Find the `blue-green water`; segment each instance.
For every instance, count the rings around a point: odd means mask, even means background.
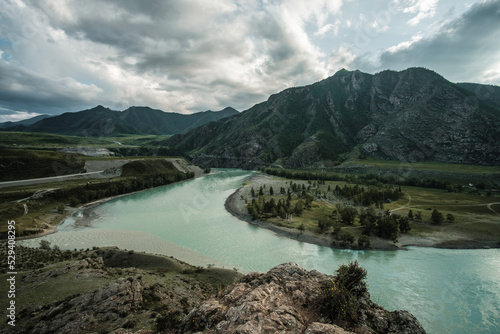
[[[278,264],[285,262],[295,262],[308,269],[314,269],[331,274],[341,264],[357,259],[368,271],[369,290],[374,301],[390,310],[405,309],[414,314],[429,333],[500,333],[500,250],[449,250],[426,248],[414,248],[398,252],[334,250],[285,238],[237,219],[227,212],[224,207],[225,199],[238,188],[250,173],[243,170],[218,170],[213,174],[193,180],[150,190],[119,198],[79,213],[61,225],[58,232],[43,238],[64,249],[85,248],[96,246],[117,246],[121,248],[170,255],[193,264],[202,265],[211,263],[228,268],[238,268],[243,271],[266,271]],[[80,223],[84,217],[89,226],[75,228],[75,222]],[[34,246],[38,244],[40,240],[32,239],[23,242]]]

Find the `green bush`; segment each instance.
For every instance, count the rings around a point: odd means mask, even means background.
[[[40,249],[49,250],[50,250],[50,245],[51,243],[49,241],[45,240],[41,240],[40,243]]]
[[[358,265],[357,260],[346,265],[341,265],[337,270],[335,279],[325,283],[324,296],[322,304],[323,313],[333,321],[341,320],[353,322],[358,321],[360,305],[359,298],[367,292],[365,279],[367,274],[366,270]]]
[[[440,224],[444,221],[444,217],[442,213],[435,209],[434,209],[431,214],[431,222],[434,224]]]

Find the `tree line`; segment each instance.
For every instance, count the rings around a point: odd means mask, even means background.
[[[170,172],[168,173],[161,173],[137,177],[129,177],[125,179],[117,180],[109,180],[105,182],[94,183],[90,182],[85,185],[61,189],[50,194],[51,197],[57,200],[62,200],[69,199],[69,206],[75,206],[104,198],[116,196],[125,194],[150,188],[169,184],[195,177],[193,172],[182,173],[180,172]]]
[[[369,174],[359,175],[341,174],[330,172],[323,172],[301,171],[268,168],[264,170],[264,172],[271,175],[292,179],[329,181],[342,181],[350,183],[370,185],[392,184],[397,183],[401,185],[421,187],[427,188],[446,189],[449,191],[460,191],[464,188],[460,185],[457,185],[441,180],[433,178],[421,178],[411,177],[396,181],[395,177],[391,175],[383,175]]]

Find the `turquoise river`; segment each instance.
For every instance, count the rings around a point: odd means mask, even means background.
[[[263,272],[283,262],[295,262],[306,268],[332,274],[340,264],[355,260],[368,270],[369,290],[374,301],[390,310],[403,309],[409,311],[417,317],[428,333],[500,333],[500,249],[470,250],[450,250],[412,247],[407,251],[359,251],[330,249],[285,238],[237,219],[225,210],[224,202],[245,180],[252,172],[230,169],[220,169],[207,176],[184,182],[145,191],[114,199],[105,203],[79,212],[59,226],[58,232],[42,238],[63,249],[86,248],[97,246],[117,246],[124,249],[169,255],[196,265],[214,264],[228,268],[236,268],[242,272],[258,271]],[[21,242],[26,245],[37,246],[40,240],[32,239]]]

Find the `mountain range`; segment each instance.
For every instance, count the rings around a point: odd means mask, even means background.
[[[198,127],[184,134],[175,135],[167,141],[168,145],[189,155],[193,162],[218,167],[254,168],[273,164],[286,167],[324,167],[339,161],[347,154],[356,154],[361,157],[370,155],[382,158],[413,162],[431,160],[456,163],[490,165],[500,165],[500,87],[468,83],[456,84],[425,68],[410,68],[399,72],[387,70],[373,75],[357,71],[341,70],[332,76],[314,84],[287,89],[237,115]]]
[[[83,136],[114,136],[121,134],[175,135],[162,143],[190,157],[194,163],[219,167],[253,168],[274,165],[293,168],[312,167],[320,168],[336,165],[348,156],[362,158],[367,156],[411,162],[430,160],[465,164],[500,165],[500,87],[473,83],[452,83],[433,71],[423,68],[410,68],[399,72],[388,70],[375,74],[344,70],[340,70],[332,76],[307,86],[290,88],[269,97],[267,101],[262,102],[241,113],[230,107],[217,112],[207,111],[187,115],[165,112],[147,107],[131,107],[123,111],[116,111],[100,106],[83,111],[52,116],[44,115],[25,121],[0,123],[0,131],[21,131]]]
[[[195,113],[187,115],[176,113],[169,113],[147,107],[131,107],[123,111],[115,111],[100,105],[91,109],[77,112],[69,112],[54,116],[42,115],[31,119],[18,122],[8,122],[0,124],[0,130],[7,131],[41,132],[67,135],[96,137],[115,136],[119,134],[133,134],[166,135],[182,133],[194,128],[213,121],[240,113],[235,109],[228,107],[220,111],[208,111]]]

